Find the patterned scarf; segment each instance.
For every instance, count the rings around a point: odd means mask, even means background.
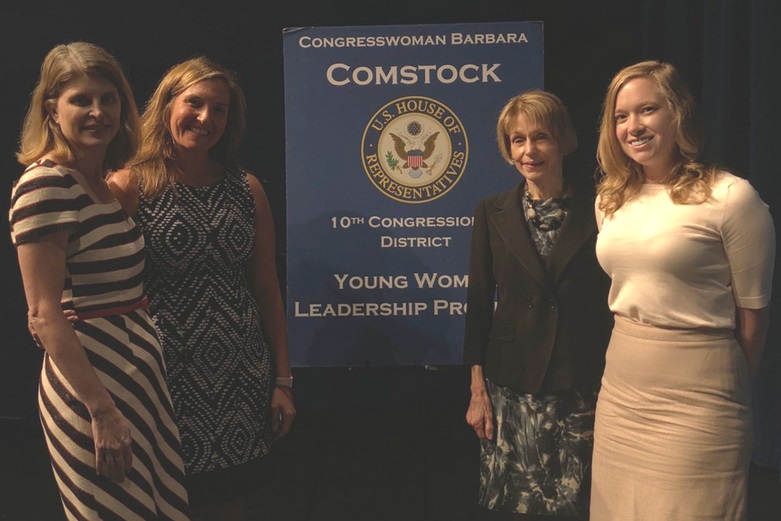
[[[536,200],[531,198],[526,187],[521,198],[524,213],[531,236],[540,255],[545,259],[552,249],[568,210],[571,199],[571,191],[566,187],[561,197]]]

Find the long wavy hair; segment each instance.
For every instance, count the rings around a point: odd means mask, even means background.
[[[712,184],[717,170],[714,166],[701,163],[702,139],[696,115],[696,104],[694,98],[673,65],[659,61],[643,61],[620,70],[613,78],[607,90],[602,109],[597,154],[599,183],[597,189],[600,199],[599,207],[608,217],[638,194],[643,183],[642,166],[631,159],[624,153],[616,135],[614,116],[617,96],[621,88],[633,79],[646,77],[654,80],[673,114],[673,124],[675,128],[676,158],[669,177],[668,188],[672,201],[678,204],[700,204],[710,197]]]
[[[140,149],[129,165],[138,177],[145,195],[150,198],[158,197],[167,187],[174,187],[176,167],[176,148],[170,129],[170,116],[174,100],[181,93],[197,83],[205,80],[218,79],[224,81],[230,92],[230,100],[226,127],[221,139],[208,151],[211,160],[226,167],[236,164],[238,160],[238,154],[246,125],[245,118],[246,103],[243,91],[234,73],[204,56],[199,56],[187,60],[173,66],[165,73],[158,86],[146,105],[142,117],[142,143]]]
[[[107,148],[103,166],[108,170],[118,169],[137,152],[140,139],[140,121],[138,111],[131,88],[118,61],[102,47],[86,42],[72,42],[59,45],[50,50],[42,62],[39,80],[34,88],[20,137],[20,147],[16,155],[19,162],[27,166],[50,152],[59,162],[70,164],[76,159],[77,154],[51,116],[47,106],[55,103],[70,81],[81,74],[101,78],[111,83],[117,90],[121,106],[119,131]]]
[[[507,162],[512,163],[510,136],[510,126],[514,124],[518,116],[522,116],[531,123],[550,132],[552,136],[558,143],[563,155],[567,155],[577,149],[577,136],[566,108],[561,100],[555,95],[549,92],[535,89],[524,92],[515,96],[508,101],[502,109],[498,118],[496,129],[497,141],[500,153]]]

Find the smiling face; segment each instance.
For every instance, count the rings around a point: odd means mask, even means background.
[[[58,126],[63,136],[73,150],[81,154],[88,153],[103,153],[117,134],[121,119],[121,103],[117,88],[109,81],[101,77],[84,74],[78,74],[66,83],[58,98],[47,103],[47,109],[52,119]]]
[[[222,79],[207,79],[194,84],[176,96],[172,102],[169,123],[169,129],[176,148],[188,151],[205,153],[221,139],[227,125],[230,102],[230,91],[228,85]]]
[[[673,112],[655,80],[649,77],[639,77],[628,81],[617,93],[614,117],[616,138],[625,154],[642,167],[644,181],[649,182],[663,182],[670,174],[678,155],[678,147],[676,143],[676,131]]]
[[[508,130],[510,155],[517,169],[529,184],[530,189],[534,186],[542,188],[547,192],[548,187],[560,187],[563,181],[563,155],[557,139],[552,135],[550,131],[535,124],[523,115],[519,115],[509,126]]]

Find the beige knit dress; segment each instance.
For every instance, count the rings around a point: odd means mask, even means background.
[[[751,450],[751,417],[748,374],[745,357],[735,338],[735,308],[760,309],[769,304],[775,248],[773,223],[766,205],[747,181],[723,171],[718,174],[709,200],[699,204],[673,204],[664,185],[644,185],[640,194],[607,219],[597,210],[600,231],[596,249],[600,263],[613,280],[608,302],[617,319],[606,357],[606,366],[596,411],[591,521],[729,521],[746,519],[747,476]]]

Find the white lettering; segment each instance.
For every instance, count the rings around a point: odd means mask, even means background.
[[[370,302],[344,303],[312,303],[306,304],[296,301],[294,305],[294,317],[307,318],[338,317],[378,317],[401,316],[417,316],[426,312],[430,304],[423,302],[384,302],[380,303]]]
[[[341,86],[350,83],[350,79],[336,80],[333,75],[333,74],[336,69],[342,69],[345,71],[349,71],[350,67],[345,64],[341,63],[335,63],[330,66],[327,70],[326,75],[328,82],[336,86]]]
[[[433,314],[436,315],[444,314],[453,315],[465,315],[467,306],[466,303],[446,301],[446,300],[437,299],[433,303]]]
[[[329,83],[335,86],[343,86],[351,83],[359,86],[376,85],[396,85],[401,84],[408,85],[420,83],[429,84],[435,81],[444,84],[451,84],[457,81],[469,84],[478,82],[487,83],[498,83],[502,81],[498,74],[498,69],[502,64],[464,64],[459,67],[451,64],[437,65],[394,65],[386,67],[379,66],[371,67],[363,65],[353,67],[344,63],[334,63],[326,69],[326,78]]]
[[[512,44],[529,43],[525,33],[503,33],[495,34],[491,33],[479,34],[473,34],[451,33],[449,42],[453,45],[481,45],[504,44]]]
[[[408,286],[408,280],[405,275],[389,276],[382,275],[360,276],[351,276],[348,274],[333,274],[333,277],[336,279],[339,291],[347,288],[355,290],[366,289],[406,289]]]
[[[492,77],[494,82],[499,82],[503,81],[493,72],[501,65],[499,64],[493,64],[490,69],[487,69],[487,64],[482,64],[482,82],[487,84],[488,80],[487,77]]]
[[[452,237],[401,237],[381,236],[381,242],[380,244],[382,248],[430,248],[449,247]]]
[[[463,275],[463,276],[432,273],[422,273],[424,274],[415,273],[414,276],[417,284],[419,288],[427,288],[432,289],[435,285],[439,288],[459,288],[468,287],[468,275]]]

